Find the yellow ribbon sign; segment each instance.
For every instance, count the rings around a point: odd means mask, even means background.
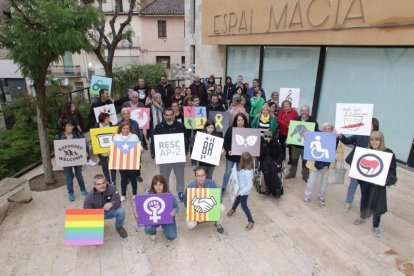
[[[222,114],[216,114],[215,117],[215,127],[218,128],[223,129],[222,121],[223,117]]]

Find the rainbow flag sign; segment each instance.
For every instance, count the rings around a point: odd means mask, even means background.
[[[140,168],[141,142],[137,141],[112,141],[109,152],[110,153],[109,158],[109,163],[108,168],[114,170],[139,170]]]
[[[217,188],[187,188],[187,221],[220,221],[221,197],[221,189]]]
[[[103,245],[104,239],[104,209],[67,209],[65,217],[65,245],[72,246],[99,245]]]
[[[184,124],[186,129],[203,129],[205,123],[207,119],[207,116],[206,107],[201,107],[185,106],[184,108],[183,106]]]

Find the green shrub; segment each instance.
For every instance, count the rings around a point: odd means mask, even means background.
[[[115,68],[113,78],[113,89],[112,87],[113,94],[113,98],[117,98],[125,96],[128,88],[134,87],[138,82],[138,78],[144,78],[145,82],[148,87],[156,86],[161,76],[166,74],[164,67],[160,64],[145,64],[143,65],[132,65],[125,67],[119,68],[121,67]]]

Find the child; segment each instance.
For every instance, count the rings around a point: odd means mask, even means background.
[[[87,189],[86,191],[84,180],[82,174],[82,165],[76,166],[63,167],[65,173],[67,189],[68,191],[68,199],[74,202],[75,198],[73,186],[73,180],[74,176],[76,176],[82,195],[86,197],[88,194]],[[72,121],[68,120],[63,120],[62,125],[62,132],[58,134],[55,138],[55,140],[74,139],[80,139],[85,138],[81,132],[74,132],[74,125]],[[86,151],[89,151],[88,145],[86,143]]]
[[[202,132],[208,134],[215,136],[218,136],[215,126],[213,122],[213,121],[208,119],[205,124]],[[210,179],[212,179],[213,174],[215,167],[215,165],[210,164],[199,161],[199,166],[204,168],[207,174],[207,178]]]
[[[148,192],[149,194],[170,193],[168,186],[165,179],[162,175],[155,175],[152,180],[150,189]],[[165,224],[160,226],[163,228],[166,239],[170,240],[174,240],[177,236],[177,232],[176,227],[175,218],[174,218],[174,222],[170,224]],[[146,234],[151,236],[151,240],[155,243],[156,228],[161,225],[147,225],[143,228]],[[179,210],[179,206],[174,196],[173,197],[173,210],[170,214],[171,216],[175,217]]]
[[[247,152],[243,152],[240,159],[240,166],[241,170],[238,173],[239,192],[236,196],[236,198],[231,210],[226,214],[229,216],[233,216],[240,202],[242,207],[242,208],[246,215],[248,220],[248,223],[245,230],[250,230],[254,227],[254,222],[249,209],[247,205],[247,200],[253,186],[253,160],[251,155]]]

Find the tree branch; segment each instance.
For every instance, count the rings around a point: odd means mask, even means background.
[[[14,0],[8,0],[9,3],[14,9],[22,18],[25,23],[32,29],[39,30],[37,29],[41,29],[42,26],[38,23],[31,22],[31,20],[29,19],[15,2]]]

